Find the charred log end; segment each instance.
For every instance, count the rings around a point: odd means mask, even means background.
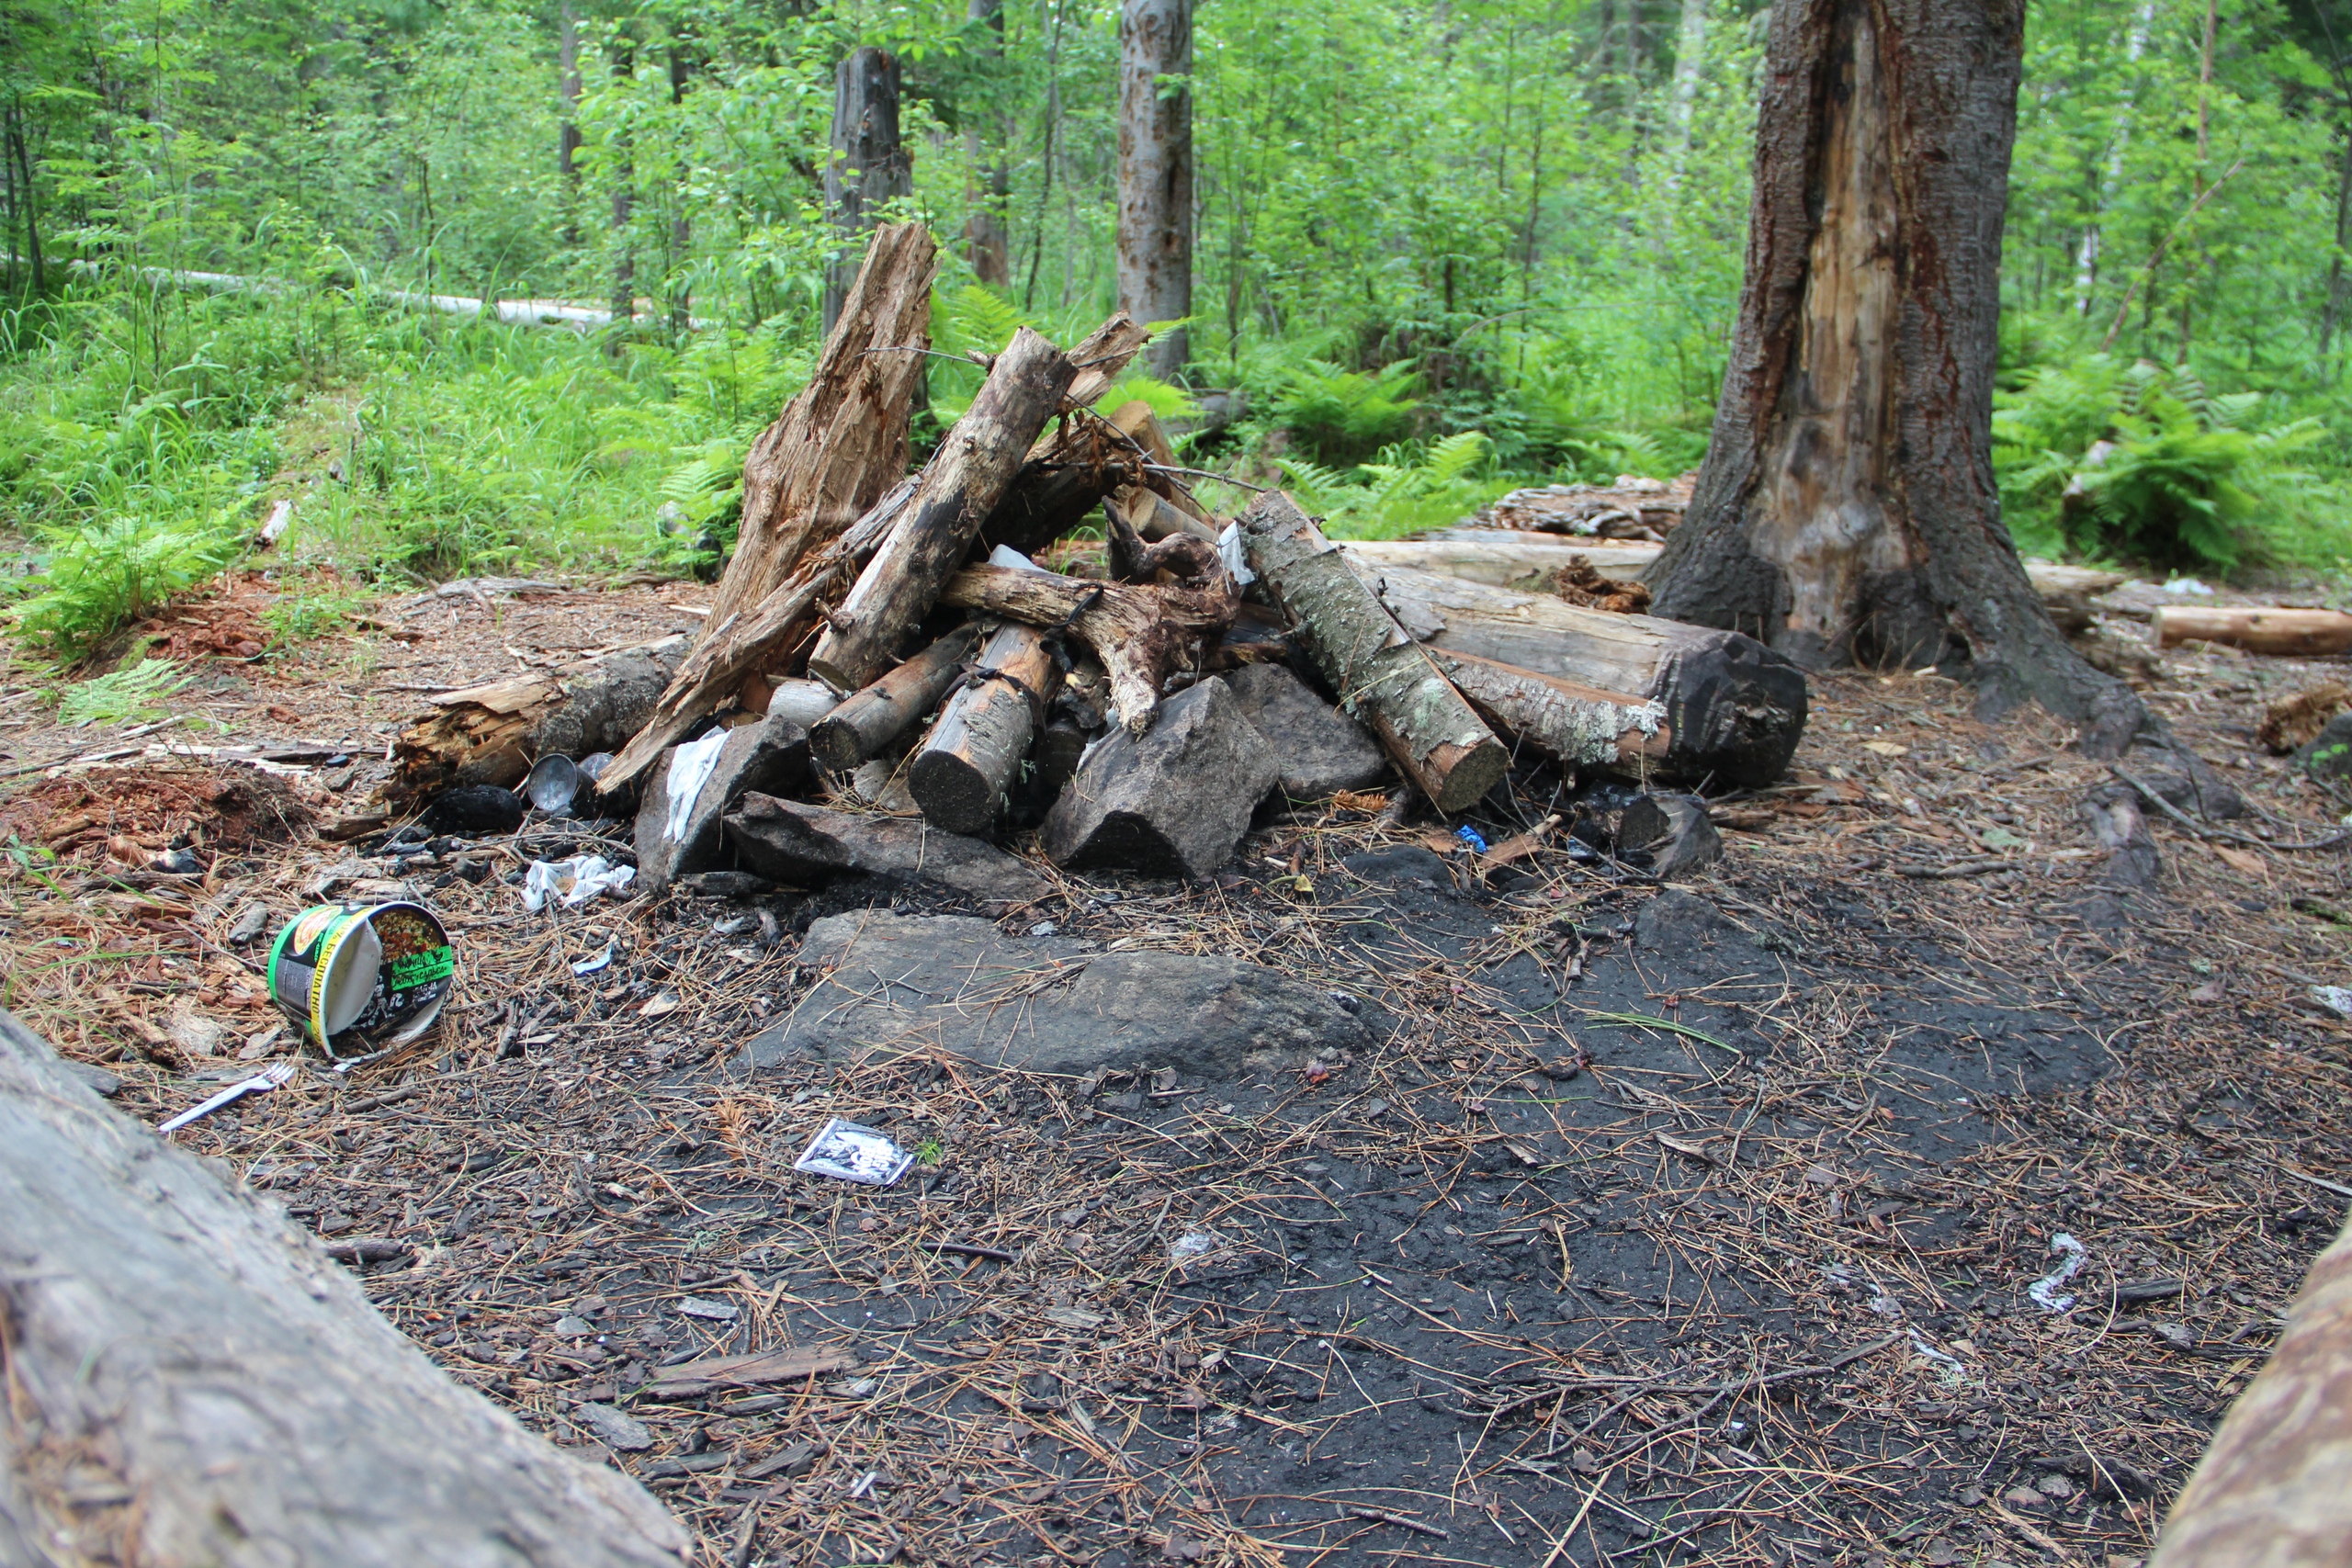
[[[1804,672],[1792,660],[1739,633],[1700,634],[1667,657],[1651,696],[1667,709],[1660,739],[1673,738],[1662,760],[1667,770],[1695,778],[1710,773],[1718,783],[1758,788],[1781,778],[1802,738],[1808,706]]]
[[[927,750],[918,754],[909,770],[908,787],[928,822],[935,829],[959,834],[983,837],[994,829],[1004,802],[985,773],[966,758],[952,751]]]
[[[824,767],[835,772],[844,772],[857,766],[865,761],[863,745],[854,729],[845,721],[828,716],[809,730],[809,743],[812,753]]]

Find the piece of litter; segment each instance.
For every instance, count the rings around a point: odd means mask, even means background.
[[[902,1151],[888,1134],[876,1129],[835,1117],[822,1127],[793,1167],[797,1170],[868,1185],[888,1186],[899,1180],[914,1164],[914,1155]]]
[[[2184,577],[2169,580],[2163,584],[2164,591],[2169,593],[2205,596],[2212,596],[2215,591],[2210,586],[2196,579]]]
[[[2342,1019],[2352,1020],[2352,988],[2332,986],[2312,987],[2310,994],[2312,999]]]
[[[715,770],[729,732],[724,729],[715,729],[701,739],[677,747],[664,784],[666,810],[664,828],[666,838],[673,842],[681,841],[699,795]]]
[[[1248,565],[1246,549],[1238,522],[1227,525],[1217,538],[1217,548],[1221,562],[1231,576],[1237,588],[1245,588],[1256,580],[1256,575]]]
[[[711,929],[713,934],[722,938],[731,936],[750,928],[756,923],[752,917],[746,915],[715,920]]]
[[[1216,1251],[1224,1243],[1215,1232],[1204,1230],[1186,1233],[1170,1243],[1168,1249],[1170,1260],[1181,1265],[1197,1260]]]
[[[2052,1235],[2049,1251],[2064,1255],[2064,1261],[2048,1274],[2029,1287],[2028,1295],[2038,1304],[2052,1314],[2062,1314],[2071,1310],[2075,1303],[2075,1296],[2058,1294],[2059,1289],[2083,1267],[2087,1258],[2087,1249],[2069,1233],[2060,1232]]]
[[[636,867],[612,865],[600,856],[588,855],[554,863],[533,862],[526,871],[522,895],[526,912],[540,913],[551,897],[566,908],[577,908],[605,893],[620,893],[635,879]]]
[[[156,1131],[168,1134],[204,1117],[250,1094],[266,1093],[282,1087],[292,1078],[299,1064],[291,1058],[273,1065],[259,1075],[235,1083],[196,1106],[163,1122]]]
[[[1485,838],[1474,827],[1464,825],[1456,830],[1456,837],[1474,852],[1481,854],[1487,853],[1489,846]]]
[[[678,1311],[684,1315],[707,1320],[731,1322],[740,1316],[741,1308],[735,1303],[689,1296],[682,1299],[678,1303]]]
[[[1054,921],[1040,921],[1028,928],[1027,934],[1034,938],[1050,937],[1056,934],[1058,928]]]
[[[571,967],[575,976],[582,976],[598,972],[606,967],[612,960],[616,947],[616,938],[609,939],[603,950],[592,957],[574,963]]]

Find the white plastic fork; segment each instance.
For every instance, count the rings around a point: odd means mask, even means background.
[[[283,1087],[294,1077],[299,1066],[297,1059],[289,1058],[273,1064],[256,1076],[232,1085],[201,1103],[169,1119],[158,1127],[159,1134],[168,1134],[202,1118],[250,1094],[266,1093]]]

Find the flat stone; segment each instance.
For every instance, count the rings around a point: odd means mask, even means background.
[[[826,973],[786,1018],[751,1040],[737,1060],[740,1069],[763,1069],[799,1057],[846,1058],[944,1049],[984,1065],[1077,1076],[1095,1069],[1172,1067],[1188,1076],[1225,1080],[1250,1069],[1291,1067],[1314,1055],[1370,1047],[1387,1033],[1387,1019],[1368,1003],[1346,1011],[1323,992],[1260,965],[1227,958],[1151,952],[1107,953],[1069,939],[1008,937],[989,920],[956,916],[911,917],[862,910],[821,919],[808,928],[798,962]]]
[[[613,1406],[588,1401],[575,1406],[571,1415],[608,1448],[617,1452],[641,1452],[650,1449],[653,1441],[650,1429],[641,1422]]]
[[[756,792],[747,795],[725,818],[726,832],[741,864],[759,874],[798,886],[817,886],[845,875],[868,874],[933,882],[980,898],[1025,904],[1050,893],[1050,885],[1014,856],[979,840],[937,830],[920,818],[858,815],[778,798]]]
[[[1390,777],[1390,761],[1367,728],[1324,700],[1289,668],[1277,664],[1250,664],[1223,677],[1249,722],[1265,738],[1274,753],[1279,772],[1279,787],[1293,799],[1318,801],[1343,791],[1369,789]]]
[[[1452,893],[1458,889],[1454,874],[1444,859],[1422,845],[1409,844],[1354,853],[1342,858],[1340,863],[1346,871],[1366,882],[1382,886],[1425,886],[1434,891]]]
[[[809,756],[806,730],[786,716],[773,715],[730,731],[713,769],[696,796],[682,836],[673,840],[667,832],[669,775],[678,749],[666,750],[658,767],[649,773],[636,823],[635,843],[639,861],[639,886],[650,894],[659,894],[682,875],[718,868],[726,845],[722,826],[724,812],[751,792],[773,793],[798,787],[809,775]]]
[[[1231,859],[1256,807],[1277,782],[1279,772],[1272,747],[1243,716],[1238,702],[1221,679],[1210,678],[1162,704],[1149,729],[1139,739],[1118,728],[1093,746],[1040,829],[1039,843],[1058,865],[1128,867],[1148,873],[1205,878]]]
[[[119,1094],[124,1081],[118,1076],[96,1065],[60,1057],[60,1066],[100,1097],[110,1098]]]

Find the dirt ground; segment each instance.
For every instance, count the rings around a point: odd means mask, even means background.
[[[2208,650],[2166,656],[2154,705],[2258,810],[2208,837],[2158,817],[2155,885],[2119,891],[2080,801],[2112,776],[2039,712],[1980,725],[1966,690],[1934,674],[1824,678],[1790,783],[1715,807],[1729,849],[1714,874],[1668,891],[1631,868],[1553,848],[1482,874],[1439,825],[1335,808],[1267,822],[1213,885],[1058,874],[1042,904],[975,910],[933,889],[859,883],[745,902],[634,899],[526,917],[515,884],[526,859],[627,843],[623,823],[387,857],[306,836],[355,803],[422,694],[693,626],[696,586],[383,601],[362,630],[244,660],[228,644],[147,734],[55,730],[21,670],[0,696],[6,1004],[69,1055],[119,1077],[119,1107],[153,1122],[292,1046],[232,926],[258,900],[275,923],[330,888],[408,888],[442,912],[460,953],[458,999],[426,1040],[343,1074],[324,1066],[180,1134],[339,1247],[387,1314],[446,1368],[541,1431],[642,1477],[699,1532],[704,1562],[1657,1564],[2132,1562],[2344,1212],[2352,1032],[2308,997],[2346,978],[2345,852],[2312,849],[2345,810],[2255,744],[2262,703],[2342,670]],[[1317,982],[1394,1026],[1378,1050],[1278,1077],[1053,1079],[931,1058],[742,1074],[733,1054],[804,988],[797,937],[817,915],[863,907],[989,913],[1007,930],[1250,959]],[[790,1169],[814,1130],[835,1114],[882,1126],[929,1162],[890,1189],[855,1188]],[[851,1351],[833,1371],[760,1388],[676,1387],[684,1362],[791,1346]],[[1558,780],[1537,772],[1484,830],[1498,840],[1554,809]],[[127,863],[179,844],[206,869],[173,876]]]

